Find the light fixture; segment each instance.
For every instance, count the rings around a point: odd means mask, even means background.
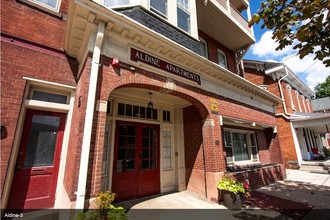
[[[153,103],[151,101],[151,97],[152,93],[150,92],[149,91],[150,100],[147,106],[148,109],[153,109]]]

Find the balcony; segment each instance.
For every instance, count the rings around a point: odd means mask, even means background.
[[[199,29],[212,37],[221,43],[225,46],[233,51],[237,51],[241,49],[246,49],[247,47],[255,42],[254,34],[253,29],[248,27],[248,21],[242,14],[243,11],[247,10],[247,15],[250,16],[249,6],[249,2],[246,0],[208,0],[205,6],[204,1],[197,1],[197,15],[198,25]]]

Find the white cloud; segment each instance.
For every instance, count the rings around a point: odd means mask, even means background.
[[[261,37],[259,41],[256,44],[252,45],[251,49],[253,54],[258,56],[262,58],[271,59],[274,57],[290,55],[291,54],[294,52],[293,47],[294,46],[288,46],[282,50],[278,50],[278,51],[275,50],[278,45],[278,43],[273,40],[272,37],[272,31],[266,31]]]
[[[330,68],[326,68],[322,62],[318,60],[314,60],[314,55],[310,54],[305,57],[302,60],[296,55],[297,51],[293,50],[293,46],[288,46],[282,50],[278,51],[275,50],[278,44],[272,38],[272,31],[267,31],[261,36],[260,40],[251,47],[252,54],[256,55],[258,57],[263,60],[270,60],[285,63],[298,77],[304,81],[307,86],[313,90],[316,85],[321,82],[324,82],[326,77],[330,74]]]

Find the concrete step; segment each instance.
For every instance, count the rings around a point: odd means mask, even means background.
[[[299,170],[306,171],[314,173],[318,173],[329,174],[330,172],[329,167],[321,165],[302,165],[304,164],[301,165]]]

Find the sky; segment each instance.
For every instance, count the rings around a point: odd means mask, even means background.
[[[314,60],[314,55],[310,54],[305,57],[301,60],[296,54],[297,52],[293,50],[293,46],[288,46],[282,50],[276,51],[275,49],[277,44],[272,38],[272,31],[266,28],[261,29],[261,21],[258,25],[254,25],[254,32],[256,43],[251,46],[244,57],[244,59],[258,60],[267,61],[272,61],[283,62],[312,90],[314,91],[314,87],[319,83],[325,82],[326,77],[330,74],[330,68],[326,68],[324,64],[320,61]],[[259,8],[261,4],[262,0],[251,0],[250,3],[251,16],[256,13]]]

